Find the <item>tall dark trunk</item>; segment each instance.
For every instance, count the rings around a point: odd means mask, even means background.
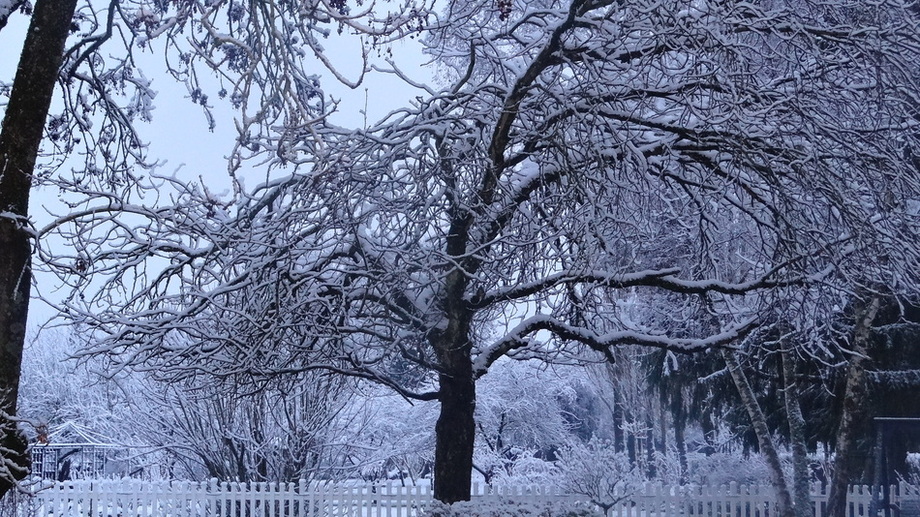
[[[631,465],[636,465],[638,461],[635,426],[631,424],[629,430],[625,432],[626,436],[626,450],[629,461]],[[630,415],[626,415],[627,420],[630,424],[634,423]]]
[[[654,479],[657,475],[657,466],[655,460],[655,452],[654,427],[651,416],[646,416],[646,447],[645,451],[647,467],[647,477],[650,479]]]
[[[673,419],[674,433],[680,471],[679,476],[679,483],[682,485],[687,482],[688,466],[685,433],[687,425],[687,413],[684,407],[682,393],[678,389],[671,401],[671,411]]]
[[[797,517],[811,517],[813,514],[810,496],[810,482],[808,468],[805,429],[805,422],[799,402],[800,395],[796,375],[796,367],[797,361],[793,351],[788,349],[783,349],[781,358],[783,367],[784,391],[784,398],[789,429],[790,441],[793,455],[793,498]]]
[[[854,464],[852,454],[856,447],[859,423],[864,418],[868,396],[865,368],[867,348],[872,326],[882,302],[878,296],[873,296],[866,305],[856,312],[856,322],[850,346],[853,353],[848,365],[842,413],[837,435],[834,468],[829,491],[827,513],[827,517],[846,517],[846,494]]]
[[[664,403],[660,403],[658,409],[660,440],[657,446],[657,450],[660,451],[662,455],[666,455],[668,451],[668,432],[669,428],[666,409]]]
[[[471,491],[471,479],[473,468],[473,453],[475,437],[475,424],[474,415],[476,396],[471,354],[472,348],[469,338],[472,315],[463,299],[463,293],[467,280],[461,272],[457,271],[448,275],[446,282],[444,306],[447,325],[443,330],[434,331],[429,338],[437,356],[440,369],[439,384],[440,415],[436,424],[436,440],[434,474],[434,499],[447,503],[470,500]]]
[[[616,389],[614,396],[613,412],[612,416],[614,448],[616,452],[625,452],[625,444],[624,431],[623,427],[624,423],[623,414],[625,410],[618,394],[620,390]]]
[[[14,478],[23,478],[27,472],[26,443],[15,423],[20,371],[27,319],[31,282],[31,244],[28,219],[28,206],[32,177],[47,115],[63,57],[64,44],[69,33],[77,0],[37,0],[0,131],[0,433],[0,445],[4,458],[16,466],[0,472],[0,497],[13,487]]]
[[[778,453],[764,415],[749,381],[733,351],[723,349],[722,354],[742,402],[751,420],[753,428],[757,437],[760,451],[767,463],[770,471],[771,481],[776,491],[777,499],[776,512],[779,517],[796,517],[790,492],[782,468]]]
[[[451,372],[440,375],[440,413],[436,426],[436,438],[434,484],[434,497],[442,502],[451,503],[470,499],[475,431],[474,413],[475,405],[475,383],[472,376],[472,365],[467,355],[465,364],[455,365]]]

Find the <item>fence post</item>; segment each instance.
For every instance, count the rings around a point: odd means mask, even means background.
[[[299,512],[293,513],[291,515],[298,515],[306,517],[309,517],[312,507],[312,493],[310,492],[305,479],[302,478],[298,480],[298,498],[297,505]]]

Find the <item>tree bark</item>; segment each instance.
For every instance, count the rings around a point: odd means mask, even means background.
[[[625,441],[623,425],[624,423],[623,414],[625,410],[624,404],[621,402],[621,398],[619,394],[619,388],[615,388],[612,419],[614,447],[616,452],[625,452]]]
[[[777,493],[777,513],[779,517],[796,517],[790,493],[782,469],[778,454],[763,413],[752,388],[737,358],[731,350],[723,349],[722,354],[744,406],[751,420],[757,438],[760,451],[764,456],[770,469],[771,481]]]
[[[646,447],[645,452],[647,468],[647,475],[648,479],[653,479],[657,477],[657,466],[655,460],[655,452],[654,427],[653,422],[650,415],[646,415]]]
[[[474,415],[476,396],[472,360],[472,347],[469,339],[472,315],[463,299],[467,280],[460,271],[447,275],[444,300],[444,311],[446,318],[446,328],[433,332],[430,341],[437,355],[440,369],[439,386],[440,413],[436,425],[436,436],[433,495],[435,499],[449,504],[470,499],[475,435],[475,422]]]
[[[631,465],[637,464],[638,460],[636,442],[636,438],[634,421],[630,418],[629,420],[630,428],[626,433],[626,450],[629,461]]]
[[[868,393],[865,370],[866,354],[872,325],[880,308],[881,300],[879,296],[873,296],[864,307],[857,311],[855,326],[851,343],[852,354],[847,371],[842,414],[838,430],[833,473],[828,496],[827,517],[846,517],[846,496],[853,466],[851,455],[856,446],[859,422],[864,416]]]
[[[28,466],[26,443],[15,422],[20,373],[31,286],[31,235],[28,219],[28,205],[32,178],[47,116],[76,6],[76,0],[37,0],[0,130],[0,433],[0,448],[3,452],[3,461],[0,465],[0,497],[13,487],[15,482],[11,477],[20,479],[26,475]]]
[[[783,367],[784,389],[784,398],[789,429],[793,460],[793,498],[797,517],[811,517],[813,513],[811,508],[809,476],[805,438],[805,422],[799,402],[799,391],[796,376],[796,357],[791,350],[783,349],[781,358]]]
[[[475,435],[474,411],[475,407],[475,384],[472,378],[471,362],[467,360],[470,366],[465,373],[462,368],[454,369],[452,374],[440,374],[441,410],[436,426],[436,438],[434,484],[434,497],[442,502],[449,503],[469,500],[471,493],[471,480],[473,451]]]
[[[679,476],[679,484],[683,485],[687,482],[688,466],[685,432],[687,424],[687,413],[685,410],[682,395],[679,390],[675,395],[675,399],[671,401],[671,411],[673,418],[674,434],[680,471]]]

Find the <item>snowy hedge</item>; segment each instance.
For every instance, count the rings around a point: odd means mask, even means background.
[[[603,514],[594,509],[591,504],[572,502],[531,502],[504,500],[496,502],[460,502],[449,505],[437,502],[425,509],[418,517],[602,517]]]

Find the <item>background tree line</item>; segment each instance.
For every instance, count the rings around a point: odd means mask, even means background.
[[[325,374],[311,381],[269,386],[254,392],[239,392],[239,384],[177,385],[157,381],[155,374],[128,373],[111,380],[100,376],[92,364],[60,360],[80,350],[80,336],[45,332],[26,349],[21,400],[30,435],[72,422],[96,431],[140,456],[138,475],[151,478],[216,479],[231,481],[361,480],[424,483],[433,471],[434,445],[430,432],[437,411],[432,403],[411,404],[387,390]],[[476,412],[477,430],[474,469],[481,481],[494,485],[536,483],[584,493],[601,502],[613,502],[614,489],[650,480],[671,484],[769,483],[770,473],[747,414],[719,353],[683,355],[639,348],[619,351],[615,362],[546,367],[531,362],[503,364],[483,379]],[[916,383],[882,381],[894,377],[911,377],[916,368],[912,334],[900,332],[895,337],[879,327],[875,344],[893,355],[879,353],[871,371],[868,407],[860,423],[868,429],[852,455],[852,482],[872,483],[874,434],[869,419],[879,415],[915,416]],[[806,426],[807,482],[829,485],[836,442],[846,362],[828,370],[825,361],[801,360],[797,376]],[[790,476],[792,439],[782,391],[786,385],[780,350],[765,344],[744,354],[741,361],[783,456],[782,470]],[[893,478],[917,476],[917,466],[908,462],[907,452],[920,450],[918,436],[899,438],[887,461]]]

